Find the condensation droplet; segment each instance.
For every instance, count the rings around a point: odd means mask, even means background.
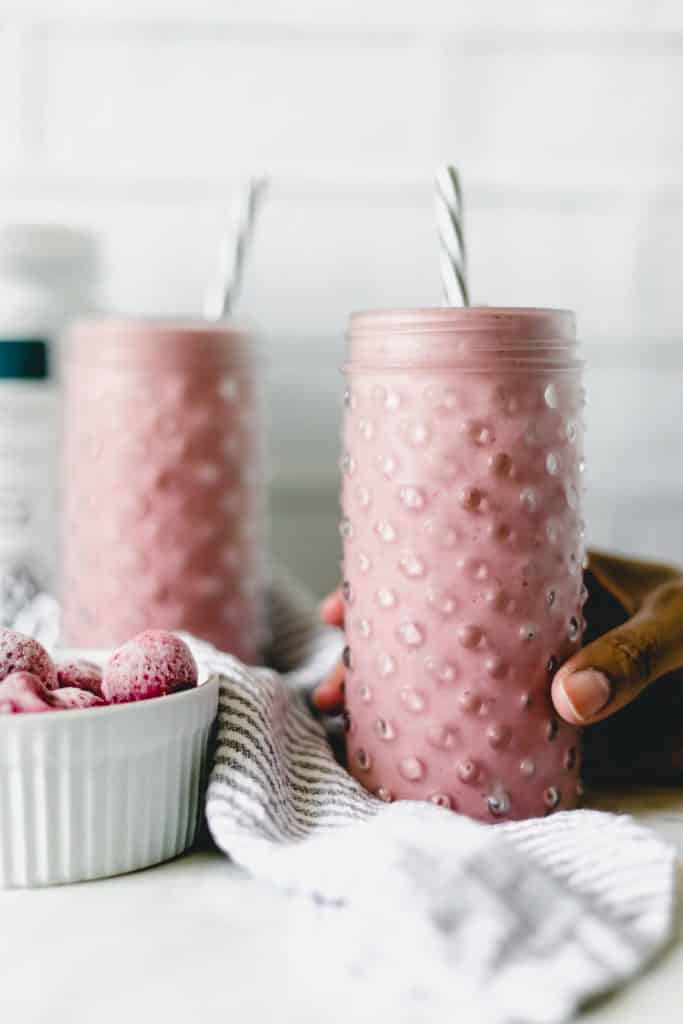
[[[483,636],[482,631],[479,627],[475,625],[466,624],[458,627],[457,636],[459,643],[464,647],[470,649],[475,648],[480,642]]]
[[[579,635],[580,629],[579,623],[576,617],[572,616],[569,621],[568,632],[568,637],[571,643],[572,642],[576,641]]]
[[[402,553],[399,559],[398,564],[403,574],[409,578],[418,578],[424,576],[426,570],[424,561],[418,556],[411,552],[407,551]]]
[[[412,511],[420,511],[426,503],[426,499],[424,493],[419,487],[405,485],[399,488],[399,499],[404,506]]]
[[[519,628],[519,636],[523,641],[528,642],[535,640],[538,634],[538,627],[533,623],[523,623]]]
[[[384,741],[390,741],[394,739],[396,734],[394,727],[389,721],[383,718],[379,718],[375,720],[374,726],[376,734]]]
[[[580,603],[583,607],[585,605],[588,599],[589,595],[588,590],[585,584],[582,584],[580,595]]]
[[[568,568],[570,575],[575,575],[578,571],[579,561],[577,556],[575,552],[570,552],[568,560]]]
[[[361,748],[356,751],[356,760],[359,767],[362,771],[369,771],[372,764],[371,756],[368,752]]]
[[[557,591],[553,588],[548,588],[546,592],[546,602],[547,606],[552,608],[555,605],[557,597]]]
[[[456,766],[456,772],[459,778],[465,783],[475,783],[479,775],[479,766],[474,760],[467,758],[458,762]]]
[[[394,476],[398,469],[398,464],[396,459],[392,456],[387,456],[382,459],[380,464],[383,475],[389,479]]]
[[[534,775],[535,771],[535,766],[534,761],[528,758],[524,758],[520,763],[519,768],[521,774],[526,777],[530,777]]]
[[[393,796],[390,790],[384,786],[380,786],[374,791],[377,797],[384,802],[389,803],[393,801]]]
[[[371,561],[367,555],[363,553],[359,553],[358,560],[360,571],[364,573],[368,572],[371,566]]]
[[[410,756],[402,759],[399,763],[399,773],[408,781],[416,782],[421,780],[425,774],[425,767],[422,761],[418,758],[414,756]]]
[[[561,796],[559,789],[555,786],[551,786],[546,788],[543,795],[544,804],[548,809],[552,810],[556,808],[560,802]]]
[[[422,695],[409,687],[403,687],[400,691],[400,698],[405,708],[413,713],[419,713],[423,711],[425,707],[425,701]]]
[[[546,739],[551,742],[555,740],[558,734],[559,728],[558,720],[555,718],[551,718],[546,722],[545,731]]]
[[[438,749],[452,749],[456,746],[457,740],[457,734],[455,730],[443,723],[433,723],[428,729],[426,733],[427,742],[432,746]]]
[[[494,817],[499,817],[503,816],[509,812],[510,806],[509,796],[502,787],[497,786],[487,797],[487,805],[490,812]]]
[[[577,436],[577,427],[575,421],[569,420],[566,425],[565,432],[566,440],[571,444],[575,443]]]
[[[380,538],[386,543],[390,543],[394,541],[396,537],[396,531],[392,524],[386,520],[379,520],[375,527],[375,531]]]
[[[346,733],[351,733],[352,729],[352,721],[350,713],[345,709],[341,714],[343,728]]]
[[[494,722],[488,728],[486,733],[488,742],[492,748],[497,749],[504,747],[509,742],[511,735],[511,731],[508,726]]]
[[[352,671],[353,665],[353,659],[351,650],[349,646],[345,646],[342,655],[342,661],[345,668]]]
[[[545,403],[549,408],[556,409],[558,404],[558,400],[557,391],[554,385],[551,383],[546,386],[544,393],[544,399]]]
[[[380,587],[376,594],[376,599],[381,608],[388,609],[393,608],[396,604],[396,596],[393,590],[388,587]]]
[[[386,394],[384,402],[384,407],[389,411],[394,411],[399,408],[401,401],[400,396],[397,392],[389,390]]]
[[[339,530],[341,537],[345,540],[350,540],[353,536],[353,527],[348,517],[343,517],[340,522]]]
[[[584,794],[584,786],[582,780],[577,780],[575,791],[578,798],[581,798]]]
[[[529,692],[523,692],[520,696],[520,705],[525,711],[531,706],[533,702],[533,698]]]
[[[573,770],[576,764],[577,756],[577,752],[575,747],[571,747],[565,752],[564,762],[565,768],[570,771]]]
[[[551,475],[557,475],[559,468],[559,460],[557,455],[553,452],[549,452],[546,457],[546,466],[547,472]]]
[[[559,663],[558,659],[555,655],[551,655],[547,662],[546,667],[547,674],[551,679],[555,675],[559,667]]]
[[[360,699],[365,703],[370,703],[372,699],[372,693],[369,687],[365,684],[360,684],[357,689]]]
[[[413,622],[408,621],[400,624],[397,628],[397,635],[401,642],[410,647],[417,647],[422,645],[424,641],[424,631],[420,626]]]
[[[585,458],[581,457],[578,462],[578,467],[579,473],[583,474],[585,471]]]
[[[370,621],[366,619],[361,619],[358,624],[358,629],[361,635],[365,639],[369,639],[372,633],[372,625]]]
[[[436,805],[448,809],[452,809],[453,805],[451,797],[444,793],[435,793],[430,795],[429,800]]]
[[[344,399],[344,405],[346,409],[351,409],[355,408],[356,403],[355,396],[350,388],[346,388],[344,392],[343,401]]]
[[[342,593],[344,600],[347,604],[351,604],[353,600],[353,591],[350,582],[345,580],[342,585]]]

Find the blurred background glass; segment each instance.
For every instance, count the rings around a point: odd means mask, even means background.
[[[271,179],[251,253],[240,309],[258,327],[268,379],[273,551],[321,593],[338,579],[337,458],[343,334],[350,309],[440,302],[432,202],[434,163],[446,159],[460,167],[465,189],[472,297],[474,302],[562,306],[575,309],[588,361],[588,522],[591,542],[665,558],[683,557],[681,274],[683,263],[683,60],[683,6],[674,0],[607,0],[595,5],[519,0],[328,1],[128,0],[26,0],[7,5],[0,30],[0,220],[66,223],[95,234],[100,242],[100,294],[103,307],[119,312],[198,313],[234,189],[251,173],[265,170]]]

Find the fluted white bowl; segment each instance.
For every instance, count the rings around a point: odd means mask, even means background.
[[[217,713],[219,680],[211,676],[194,689],[147,701],[98,708],[0,716],[0,887],[28,887],[90,880],[134,871],[173,858],[187,849],[194,841],[200,810],[200,797],[211,727]]]

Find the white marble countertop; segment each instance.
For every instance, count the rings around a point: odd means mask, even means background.
[[[197,851],[171,863],[133,875],[75,886],[0,892],[0,1020],[18,1024],[157,1024],[188,1024],[214,1015],[246,1024],[277,1019],[301,1024],[359,1020],[359,1015],[335,988],[334,966],[321,957],[316,983],[310,983],[311,965],[301,963],[288,940],[288,920],[294,909],[289,897],[246,878],[218,854]],[[680,937],[645,975],[621,991],[592,1005],[581,1017],[588,1024],[677,1024],[681,1019],[680,993],[683,974],[683,944]],[[645,790],[625,796],[610,791],[593,797],[592,806],[628,812],[655,829],[683,853],[683,790]],[[676,915],[680,933],[683,916],[680,906]]]

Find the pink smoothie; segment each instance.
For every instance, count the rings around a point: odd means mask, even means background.
[[[71,334],[65,372],[65,410],[64,537],[62,590],[65,640],[76,646],[114,646],[147,629],[186,630],[250,662],[258,657],[263,624],[259,555],[258,432],[248,337],[226,324],[104,319],[81,322]]]
[[[582,393],[573,315],[551,310],[473,308],[357,314],[351,322],[343,454],[343,519],[347,648],[345,652],[349,767],[358,780],[382,799],[425,799],[486,821],[532,817],[575,806],[579,792],[579,732],[557,718],[548,696],[553,672],[579,646],[582,629]]]

